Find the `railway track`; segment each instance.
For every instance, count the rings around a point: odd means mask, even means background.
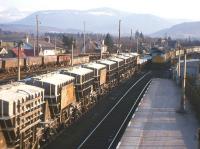
[[[147,87],[150,82],[152,76],[150,72],[148,72],[142,77],[133,84],[118,101],[103,118],[89,134],[85,138],[78,147],[80,149],[85,148],[83,149],[110,148],[114,148],[116,147],[119,140],[130,119],[138,104]]]
[[[40,68],[41,69],[27,71],[27,72],[23,70],[21,70],[21,79],[23,79],[34,76],[39,75],[45,74],[51,72],[56,71],[60,69],[70,67],[68,66],[56,66],[58,67],[54,67]],[[17,72],[15,73],[0,73],[0,85],[3,84],[5,84],[11,81],[17,81]]]
[[[127,80],[120,83],[118,87],[113,88],[112,91],[102,97],[102,99],[95,105],[83,116],[76,122],[68,128],[64,130],[63,131],[60,135],[55,138],[50,142],[48,142],[46,146],[44,148],[52,149],[57,148],[61,149],[70,148],[77,148],[78,146],[87,135],[91,132],[93,128],[95,128],[98,123],[110,110],[120,99],[133,84],[138,81],[141,77],[145,75],[146,72],[139,72]]]

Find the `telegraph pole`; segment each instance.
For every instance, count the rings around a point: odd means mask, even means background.
[[[100,59],[102,59],[102,50],[104,47],[104,41],[103,39],[102,44],[100,51]]]
[[[119,52],[121,52],[121,48],[120,44],[121,40],[121,20],[119,20],[119,35],[118,40]]]
[[[132,41],[132,30],[131,28],[131,32],[130,43],[130,51],[131,53]]]
[[[36,34],[37,32],[36,39],[37,37],[36,42],[37,48],[36,48],[38,53],[37,53],[39,56],[39,22],[38,15],[36,15]]]
[[[55,48],[55,52],[56,50],[56,34],[55,37],[55,42],[54,44]]]
[[[138,52],[138,36],[136,40],[137,44],[137,54]]]
[[[74,44],[74,38],[72,41],[72,49],[71,53],[72,51],[71,56],[71,66],[73,66],[73,59],[74,55],[73,57]]]
[[[83,22],[84,30],[84,49],[83,50],[85,55],[86,49],[85,47],[86,45],[85,41],[86,43],[85,38],[85,21]]]
[[[22,41],[21,41],[17,43],[18,53],[18,81],[20,81],[20,53],[23,43]]]
[[[35,40],[35,36],[33,36],[34,41],[33,45],[34,51],[34,56],[36,56],[35,51],[36,51]]]

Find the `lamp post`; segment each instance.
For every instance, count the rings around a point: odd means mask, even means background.
[[[181,47],[179,42],[177,43],[178,51],[178,65],[177,78],[177,83],[179,86],[180,82],[180,60],[181,58],[180,53],[181,55],[180,51]]]
[[[187,59],[186,58],[187,54],[186,56],[187,52],[186,54],[186,49],[184,49],[184,67],[183,74],[182,89],[181,98],[180,105],[180,109],[177,111],[180,113],[185,113],[186,111],[185,107],[186,105],[185,101],[186,101],[185,89],[186,85],[186,69]]]

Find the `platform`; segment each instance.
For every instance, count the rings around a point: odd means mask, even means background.
[[[187,114],[181,114],[175,112],[179,106],[180,100],[180,95],[181,91],[172,80],[164,79],[153,79],[146,93],[141,101],[141,103],[138,108],[138,109],[133,116],[120,142],[119,143],[117,148],[124,149],[196,149],[198,145],[197,133],[198,125],[198,121],[196,120],[194,112],[191,111],[191,107],[187,104]]]

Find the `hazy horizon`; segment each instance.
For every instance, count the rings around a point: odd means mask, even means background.
[[[3,11],[15,8],[21,11],[33,12],[43,10],[62,10],[66,9],[77,10],[85,10],[97,8],[104,7],[110,8],[133,13],[144,14],[150,14],[158,16],[163,18],[170,19],[184,19],[194,21],[200,21],[200,11],[199,7],[200,1],[196,0],[170,0],[166,1],[160,0],[155,0],[151,1],[145,0],[124,0],[122,1],[120,0],[116,2],[115,0],[83,0],[85,1],[77,0],[70,1],[68,0],[58,0],[54,1],[42,0],[27,0],[0,0],[1,4],[0,9],[0,11]]]

